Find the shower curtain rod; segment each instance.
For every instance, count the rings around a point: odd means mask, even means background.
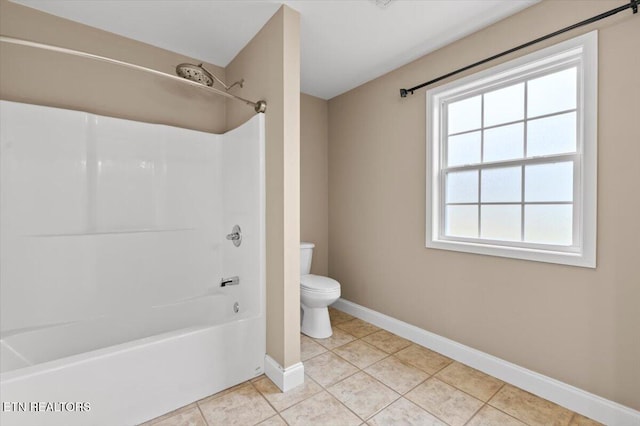
[[[32,41],[23,39],[5,36],[0,36],[0,42],[2,42],[47,50],[105,62],[149,73],[176,81],[181,83],[188,84],[231,99],[236,99],[254,107],[254,110],[258,113],[264,113],[266,110],[266,101],[262,100],[254,102],[224,91],[189,80],[150,68],[90,53]]]
[[[628,4],[615,8],[603,13],[551,33],[528,42],[466,66],[431,80],[408,89],[400,88],[400,96],[404,98],[409,93],[413,95],[415,91],[422,88],[440,81],[475,67],[486,63],[506,55],[533,45],[574,29],[590,24],[611,16],[628,9],[632,9],[634,15],[637,13],[640,0],[631,0]]]

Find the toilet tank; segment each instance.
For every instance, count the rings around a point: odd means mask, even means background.
[[[306,242],[300,242],[300,271],[301,275],[306,275],[310,273],[311,266],[312,260],[313,248],[316,246],[312,243]]]

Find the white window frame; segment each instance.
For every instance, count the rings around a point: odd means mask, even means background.
[[[427,91],[426,96],[427,109],[426,190],[426,247],[495,256],[594,268],[596,263],[597,163],[597,78],[598,64],[597,51],[598,39],[597,30],[585,34]],[[574,196],[573,201],[574,219],[573,246],[563,246],[487,240],[483,239],[450,237],[444,234],[444,173],[446,142],[446,105],[453,100],[466,98],[498,88],[576,65],[578,82],[577,99],[577,153],[554,155],[553,162],[570,157],[574,163]],[[535,157],[530,159],[500,162],[500,165],[545,162],[545,157]]]

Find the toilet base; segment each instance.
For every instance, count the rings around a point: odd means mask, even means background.
[[[301,303],[302,311],[301,333],[313,338],[328,338],[333,334],[327,307],[317,308],[310,308]]]

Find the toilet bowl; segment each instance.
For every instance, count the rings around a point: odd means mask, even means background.
[[[340,296],[340,284],[336,281],[328,277],[321,276],[310,274],[310,270],[312,258],[312,252],[315,245],[312,243],[303,243],[301,245],[301,276],[300,280],[301,310],[301,332],[306,335],[315,338],[329,338],[332,334],[332,330],[328,310],[328,306],[337,300]]]

